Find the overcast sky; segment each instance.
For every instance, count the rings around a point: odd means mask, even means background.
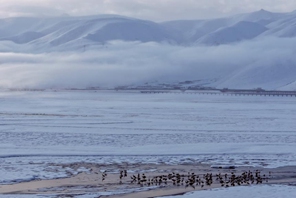
[[[161,21],[177,19],[188,19],[211,18],[226,16],[234,14],[254,11],[264,9],[275,12],[287,12],[296,10],[296,0],[0,0],[0,18],[24,15],[26,16],[35,15],[61,15],[65,13],[71,15],[82,15],[105,14],[115,14],[157,21]]]

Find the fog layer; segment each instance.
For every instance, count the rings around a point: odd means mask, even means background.
[[[209,85],[215,87],[228,87],[251,88],[262,87],[270,89],[284,89],[287,85],[290,89],[294,89],[293,83],[296,79],[296,64],[295,50],[296,39],[288,38],[264,38],[266,39],[244,42],[234,45],[187,47],[153,43],[121,42],[112,42],[104,47],[83,52],[61,52],[37,54],[19,53],[0,53],[0,88],[75,88],[98,87],[112,87],[120,85],[142,84],[146,82],[176,82],[186,80],[213,80]]]

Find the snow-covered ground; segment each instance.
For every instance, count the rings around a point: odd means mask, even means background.
[[[248,186],[244,187],[226,188],[215,189],[199,191],[194,192],[183,195],[175,196],[167,196],[164,198],[194,198],[198,197],[217,198],[227,198],[231,197],[250,198],[250,197],[255,198],[290,198],[295,196],[296,192],[296,186],[276,185],[265,185],[261,186]],[[55,198],[58,196],[52,195],[17,195],[17,198]],[[74,198],[94,198],[103,195],[109,195],[113,193],[91,193],[84,195],[78,195]],[[15,198],[16,195],[0,195],[1,198]]]
[[[165,197],[168,198],[194,198],[198,197],[217,198],[227,198],[231,197],[250,198],[250,197],[255,198],[290,198],[295,196],[296,194],[296,187],[294,186],[269,185],[264,185],[266,186],[255,186],[239,187],[223,189],[215,189],[204,191],[200,191],[179,196]]]
[[[52,164],[79,162],[112,163],[128,162],[133,163],[168,163],[173,164],[180,163],[197,162],[227,165],[247,165],[271,167],[290,165],[296,165],[296,126],[295,119],[296,101],[293,97],[236,96],[219,96],[192,94],[142,94],[138,92],[93,91],[23,92],[13,92],[1,91],[0,96],[0,183],[12,183],[24,180],[45,179],[68,176],[71,172],[75,174],[78,170],[69,170]]]

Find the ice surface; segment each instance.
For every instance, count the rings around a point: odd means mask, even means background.
[[[101,196],[106,196],[122,194],[131,193],[136,192],[143,191],[143,188],[139,189],[139,188],[135,189],[131,189],[119,191],[115,191],[96,193],[79,194],[75,194],[67,195],[68,194],[62,195],[50,195],[52,194],[46,195],[21,195],[17,194],[13,195],[1,195],[0,193],[0,198],[52,198],[67,197],[72,196],[70,197],[79,198],[97,198]],[[148,188],[151,189],[153,188]]]
[[[194,198],[198,197],[217,198],[227,198],[231,197],[250,198],[248,197],[257,198],[290,198],[295,196],[296,194],[296,187],[294,186],[269,185],[264,185],[266,186],[257,186],[239,187],[224,189],[226,188],[220,189],[215,189],[211,190],[199,191],[193,193],[189,193],[181,196],[177,196],[165,197],[168,198]]]
[[[223,198],[236,197],[247,198],[251,197],[256,198],[289,198],[293,197],[296,193],[296,186],[274,185],[261,185],[259,186],[253,186],[225,188],[216,189],[199,191],[194,192],[183,195],[175,196],[166,196],[166,198],[194,198],[198,197],[217,198]],[[0,198],[16,198],[16,196],[19,198],[56,198],[56,195],[0,195]],[[124,192],[109,192],[107,193],[92,193],[84,195],[74,195],[75,198],[95,198],[101,195],[112,195]],[[133,192],[137,191],[137,188],[130,191]]]

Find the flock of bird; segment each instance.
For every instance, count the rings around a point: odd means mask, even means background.
[[[165,175],[161,175],[150,177],[147,176],[143,173],[130,176],[130,183],[135,184],[142,186],[165,186],[169,185],[191,187],[195,189],[198,185],[202,188],[206,186],[210,186],[215,183],[221,185],[221,187],[227,187],[244,185],[261,184],[264,182],[267,182],[271,175],[271,172],[269,172],[269,175],[262,174],[258,169],[254,172],[250,171],[246,171],[238,175],[233,172],[229,173],[216,173],[218,174],[208,173],[200,175],[193,173],[188,172],[187,174],[181,174],[173,172],[169,174]],[[119,183],[122,184],[122,179],[128,177],[127,170],[121,170],[119,176]],[[102,175],[102,181],[104,181],[108,174],[104,172]]]

